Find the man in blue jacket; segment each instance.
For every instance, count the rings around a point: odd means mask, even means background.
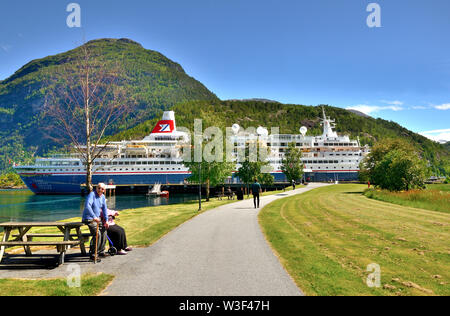
[[[95,240],[96,236],[97,226],[99,226],[99,233],[97,247],[97,251],[100,257],[105,257],[105,252],[104,254],[107,237],[107,233],[106,231],[108,227],[107,221],[104,219],[108,219],[106,200],[104,194],[107,186],[103,183],[99,183],[96,188],[96,190],[91,192],[87,197],[82,217],[82,221],[89,227],[90,232],[92,236],[90,244],[90,256],[92,260],[94,259],[95,247]]]

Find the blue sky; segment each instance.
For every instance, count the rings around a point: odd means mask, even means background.
[[[66,51],[82,44],[84,35],[86,40],[109,37],[116,38],[127,37],[140,43],[146,48],[158,51],[182,65],[186,72],[203,83],[221,99],[266,98],[288,103],[313,105],[322,104],[358,109],[373,116],[395,121],[416,132],[428,132],[426,136],[450,139],[450,0],[354,0],[350,1],[322,0],[278,0],[132,0],[126,1],[48,0],[32,1],[3,1],[0,5],[0,79],[5,79],[30,60]],[[68,28],[66,6],[72,2],[80,4],[82,28]],[[381,8],[381,28],[368,28],[366,21],[369,14],[366,9],[370,2],[377,2]]]

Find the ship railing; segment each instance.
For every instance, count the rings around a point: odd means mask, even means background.
[[[82,156],[80,154],[76,153],[72,153],[70,154],[54,154],[50,156],[46,157],[41,157],[36,159],[39,160],[41,160],[46,159],[44,160],[51,159],[78,159]]]

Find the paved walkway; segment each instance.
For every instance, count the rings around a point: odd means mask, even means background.
[[[102,295],[166,295],[207,296],[221,295],[230,296],[303,295],[272,252],[260,229],[257,217],[260,209],[253,209],[253,200],[245,200],[222,206],[199,215],[175,229],[148,248],[136,249],[126,256],[119,256],[104,259],[100,264],[87,263],[86,258],[68,257],[68,261],[79,264],[82,273],[103,271],[117,276],[111,284]],[[11,277],[31,278],[36,277],[42,278],[68,276],[71,272],[70,263],[56,269],[46,270],[39,269],[3,270],[0,265],[0,278]],[[261,207],[277,199],[301,193],[324,185],[322,184],[311,184],[307,187],[261,198]]]

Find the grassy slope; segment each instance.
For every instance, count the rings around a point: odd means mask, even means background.
[[[377,190],[373,189],[364,191],[364,195],[370,198],[378,200],[397,204],[412,207],[421,208],[434,211],[450,213],[450,185],[443,184],[441,185],[428,185],[426,190],[412,190],[405,192],[390,192],[386,190]]]
[[[282,263],[300,288],[310,295],[450,295],[450,243],[450,214],[405,207],[369,199],[362,195],[365,185],[339,185],[317,189],[297,196],[276,201],[265,207],[260,214],[260,222],[268,240],[280,258]],[[381,280],[382,288],[370,288],[366,286],[365,281],[370,272],[366,272],[367,264],[376,263],[381,266]],[[395,289],[383,289],[384,284],[394,285]]]

